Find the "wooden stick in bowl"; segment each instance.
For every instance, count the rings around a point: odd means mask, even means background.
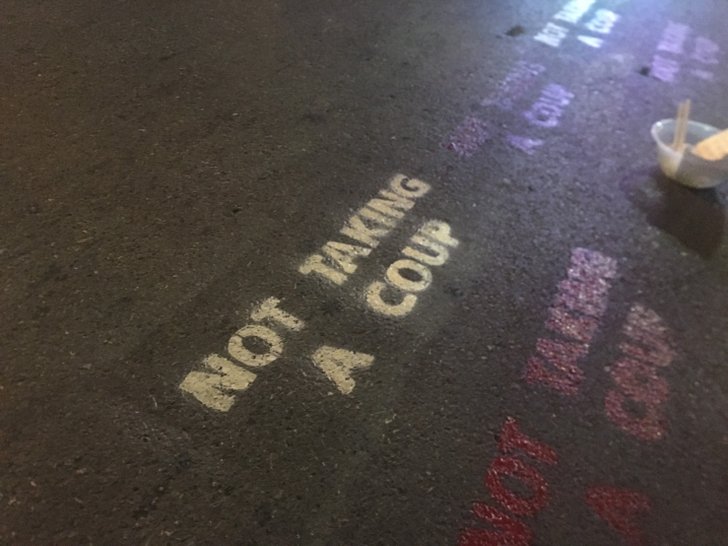
[[[682,101],[678,103],[677,112],[675,119],[675,123],[674,127],[673,134],[672,148],[677,150],[678,146],[678,141],[679,137],[680,127],[683,110],[683,103]]]
[[[691,103],[690,99],[681,102],[678,107],[673,144],[673,148],[677,151],[680,152],[684,151],[685,145],[685,139],[687,130],[687,126],[690,112]]]

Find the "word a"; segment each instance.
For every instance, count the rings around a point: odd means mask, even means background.
[[[676,356],[671,345],[669,332],[658,315],[653,311],[637,304],[632,307],[623,330],[629,341],[620,345],[622,356],[610,369],[610,374],[617,388],[609,391],[605,400],[605,410],[609,419],[626,432],[646,441],[655,441],[663,438],[666,431],[663,415],[663,406],[669,395],[669,386],[667,381],[658,375],[658,369],[668,367]]]
[[[578,363],[588,352],[591,341],[599,325],[599,320],[606,310],[610,285],[609,280],[615,279],[617,271],[617,261],[598,252],[582,248],[577,248],[572,251],[570,268],[567,273],[567,279],[558,283],[559,290],[548,312],[549,316],[545,327],[560,336],[556,338],[541,338],[537,340],[536,354],[528,359],[524,376],[529,383],[540,383],[564,395],[573,395],[577,393],[584,376],[583,372]]]
[[[640,513],[649,512],[652,507],[649,497],[639,492],[610,486],[593,486],[588,489],[585,498],[586,504],[600,517],[622,536],[630,546],[646,546],[647,538],[635,521]]]
[[[401,317],[409,314],[417,303],[418,298],[415,294],[423,291],[429,287],[432,281],[432,274],[428,266],[442,266],[449,258],[449,248],[458,247],[459,241],[450,235],[451,229],[447,223],[440,221],[427,221],[409,241],[409,245],[401,251],[405,258],[399,259],[390,265],[385,274],[385,279],[391,288],[382,282],[376,281],[370,284],[366,291],[366,300],[369,308],[380,314],[393,317]],[[385,290],[396,292],[400,299],[395,302],[393,297],[388,298],[392,303],[387,302],[383,296]]]
[[[380,190],[379,196],[368,201],[366,205],[355,212],[346,222],[339,233],[351,239],[344,242],[335,240],[329,241],[321,247],[320,253],[313,254],[307,258],[299,268],[299,272],[306,275],[315,274],[337,285],[343,285],[352,273],[358,268],[357,259],[368,256],[391,231],[395,228],[405,215],[414,205],[414,200],[426,194],[432,188],[427,183],[398,174],[390,180],[388,189]],[[355,241],[361,244],[355,244],[350,241]]]

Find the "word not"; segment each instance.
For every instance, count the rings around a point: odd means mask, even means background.
[[[572,0],[553,16],[554,20],[575,25],[584,17],[594,4],[596,0]],[[613,27],[619,19],[619,15],[609,10],[599,9],[594,14],[592,18],[584,24],[584,28],[593,33],[605,35],[610,33]],[[569,35],[570,29],[554,22],[548,22],[540,32],[534,36],[535,40],[552,47],[559,47],[564,39]],[[603,39],[595,36],[580,34],[577,38],[580,42],[593,48],[599,48],[605,43]]]
[[[685,54],[685,45],[692,29],[687,25],[670,21],[663,31],[652,60],[650,74],[655,78],[661,81],[671,83],[675,81],[682,67],[682,62],[666,55],[681,56]],[[702,65],[714,65],[719,64],[718,56],[721,48],[714,42],[704,37],[700,36],[695,39],[692,51],[689,55],[689,60],[696,61]],[[702,66],[692,68],[691,73],[698,78],[709,81],[714,80],[714,74]]]
[[[377,280],[370,284],[366,290],[366,301],[370,309],[382,315],[393,317],[402,317],[410,313],[417,303],[418,298],[416,294],[427,289],[432,281],[432,274],[428,266],[442,266],[449,258],[449,248],[458,247],[459,241],[451,236],[451,228],[446,222],[432,220],[425,223],[409,241],[409,245],[400,252],[406,257],[396,261],[389,266],[385,274],[386,283]],[[389,292],[389,296],[385,298],[385,290]],[[394,291],[397,299],[391,294]]]
[[[615,279],[617,272],[617,261],[598,252],[582,248],[577,248],[572,251],[571,264],[567,272],[567,279],[560,282],[558,286],[559,290],[548,312],[549,317],[545,324],[546,328],[560,337],[537,339],[536,354],[530,357],[526,366],[524,376],[529,383],[540,383],[564,395],[576,395],[585,376],[578,363],[588,352],[591,341],[599,326],[599,320],[606,310],[611,279]]]
[[[657,374],[659,369],[670,365],[676,355],[672,347],[671,336],[663,321],[655,312],[636,303],[631,309],[623,329],[628,341],[620,345],[622,356],[610,369],[610,374],[617,388],[609,391],[605,399],[605,411],[609,419],[624,431],[646,441],[655,441],[664,437],[666,430],[663,414],[663,406],[669,396],[669,383]]]
[[[550,500],[549,484],[539,470],[523,460],[526,456],[538,463],[553,466],[559,462],[556,451],[548,445],[528,437],[521,431],[515,419],[508,417],[503,425],[499,439],[499,450],[501,454],[491,462],[485,475],[484,482],[491,496],[501,507],[497,508],[483,502],[474,502],[471,510],[475,517],[491,525],[492,529],[470,527],[460,532],[458,546],[530,546],[534,541],[533,531],[518,517],[534,517],[548,505]],[[589,507],[615,530],[632,546],[638,546],[644,544],[645,536],[635,522],[637,514],[652,509],[648,497],[641,493],[611,486],[593,486],[588,488],[584,500]],[[516,453],[523,455],[516,458]]]
[[[553,47],[559,47],[562,41],[568,36],[569,30],[566,28],[550,22],[534,37],[535,40],[550,46]]]
[[[540,64],[518,61],[514,67],[498,85],[494,93],[490,96],[481,100],[480,105],[486,107],[493,105],[503,110],[510,110],[513,106],[513,102],[527,91],[535,79],[545,71],[545,67]]]
[[[491,524],[496,530],[490,530],[473,527],[465,529],[459,536],[458,546],[499,546],[503,545],[528,546],[532,542],[533,534],[527,525],[514,516],[534,516],[549,503],[549,485],[537,469],[513,455],[517,452],[521,452],[542,464],[555,465],[558,460],[556,452],[550,447],[526,436],[521,432],[515,419],[508,417],[503,425],[499,439],[499,450],[502,454],[492,461],[484,478],[485,484],[494,500],[513,515],[482,502],[475,502],[471,510],[477,518]],[[523,485],[516,491],[508,488],[507,484],[516,480]],[[529,491],[529,496],[523,496],[520,491]]]
[[[355,212],[346,222],[339,233],[350,239],[345,242],[335,240],[329,241],[322,246],[320,252],[310,255],[298,269],[304,275],[315,274],[337,285],[343,285],[352,273],[358,268],[357,259],[368,256],[371,252],[398,224],[414,205],[414,200],[430,192],[431,186],[423,181],[398,174],[390,180],[388,187],[379,192],[379,197],[372,198],[367,204]]]
[[[562,116],[564,108],[568,106],[575,95],[563,87],[553,83],[548,85],[543,89],[539,98],[528,111],[524,112],[524,117],[533,125],[545,128],[552,128],[558,126],[561,115]]]
[[[266,366],[279,358],[283,350],[283,341],[280,335],[269,326],[274,325],[283,330],[298,332],[304,328],[304,322],[279,308],[280,299],[270,297],[251,311],[250,317],[253,322],[239,329],[230,338],[227,346],[228,354],[239,363],[254,368]],[[229,411],[235,400],[234,392],[245,391],[256,378],[256,374],[247,369],[235,364],[231,360],[216,354],[212,354],[204,358],[203,363],[207,371],[193,371],[188,374],[179,386],[181,390],[191,394],[207,407],[224,412]]]

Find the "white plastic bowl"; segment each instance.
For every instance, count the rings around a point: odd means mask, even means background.
[[[667,119],[656,122],[652,127],[651,134],[657,145],[658,162],[664,174],[680,183],[693,188],[711,188],[728,178],[728,160],[712,161],[705,160],[695,155],[690,151],[692,146],[718,132],[717,128],[701,123],[693,121],[688,121],[685,141],[687,145],[685,152],[678,152],[671,147],[676,123],[674,119]]]

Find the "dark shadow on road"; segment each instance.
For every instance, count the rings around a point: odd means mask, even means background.
[[[677,239],[690,250],[707,259],[712,257],[720,247],[724,236],[726,216],[725,207],[718,192],[714,189],[697,190],[685,187],[669,179],[656,169],[631,172],[623,181],[622,188],[633,203],[644,212],[649,223]]]

